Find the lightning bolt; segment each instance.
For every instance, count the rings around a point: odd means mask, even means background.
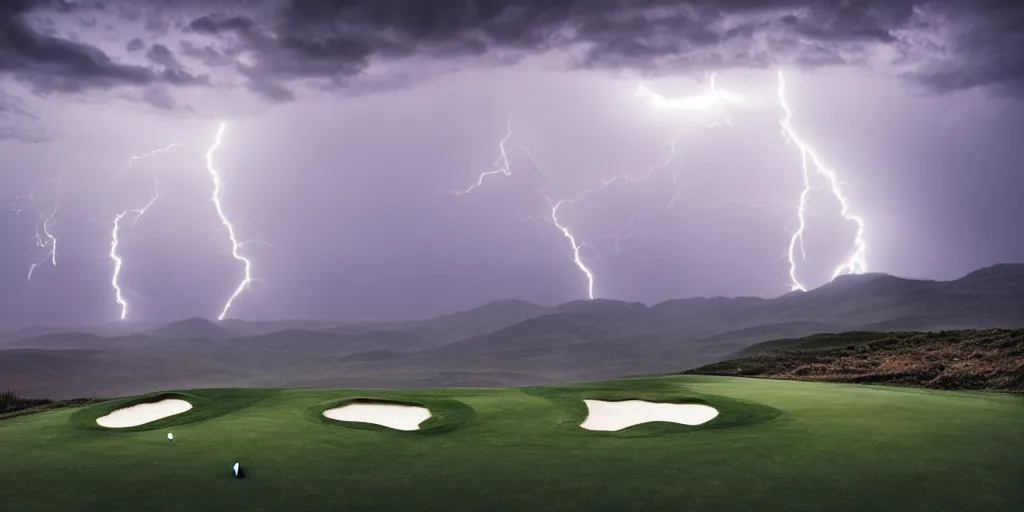
[[[806,287],[797,277],[797,250],[799,249],[802,258],[806,259],[804,244],[807,205],[813,188],[811,184],[811,166],[829,181],[832,193],[841,204],[841,217],[856,224],[855,249],[848,260],[835,268],[831,279],[843,274],[865,272],[867,268],[865,253],[864,224],[863,219],[850,213],[849,199],[843,194],[836,172],[823,164],[816,151],[797,134],[791,124],[792,113],[785,95],[785,79],[782,71],[778,69],[778,102],[786,115],[781,121],[784,136],[798,147],[801,153],[801,167],[804,185],[798,204],[798,228],[792,236],[786,252],[789,264],[789,274],[792,291],[806,291]],[[745,103],[744,98],[735,93],[719,89],[712,74],[709,83],[709,89],[705,94],[678,98],[667,98],[641,85],[637,90],[637,95],[648,99],[653,108],[688,111],[717,110],[721,121],[712,122],[711,126],[722,124],[731,125],[725,110],[726,106]],[[667,166],[675,157],[675,147],[681,133],[673,141],[669,158],[663,166]],[[612,178],[608,183],[621,180],[636,181],[632,176]],[[680,192],[677,185],[676,195],[669,204],[676,202]],[[677,183],[678,173],[673,173],[673,184]],[[650,171],[644,178],[650,176]]]
[[[123,264],[123,258],[118,252],[120,241],[121,221],[129,214],[135,214],[131,225],[132,229],[142,217],[156,202],[162,195],[158,179],[154,175],[154,193],[146,204],[140,208],[123,210],[115,216],[112,224],[110,250],[108,254],[112,264],[111,286],[114,292],[115,300],[120,308],[120,320],[126,320],[129,304],[124,296],[120,281],[120,274]],[[133,164],[137,161],[163,154],[176,147],[182,147],[183,143],[173,143],[168,146],[137,155],[130,156],[127,166],[114,177],[115,180],[129,170]]]
[[[161,194],[158,181],[154,178],[156,189],[154,194],[148,202],[141,208],[124,210],[116,215],[114,219],[111,234],[110,252],[108,254],[113,264],[113,270],[111,280],[111,285],[115,293],[115,299],[121,310],[119,319],[126,320],[129,305],[123,294],[119,281],[121,269],[123,264],[123,259],[117,252],[120,243],[120,239],[119,235],[121,227],[121,222],[124,217],[130,213],[135,214],[132,224],[132,228],[138,221],[159,198]]]
[[[59,209],[63,179],[58,180],[57,193],[53,208],[48,215],[40,215],[42,231],[40,233],[40,227],[37,223],[35,239],[37,246],[48,250],[39,262],[31,264],[27,276],[27,281],[31,281],[34,271],[40,263],[45,262],[48,258],[52,266],[56,266],[57,244],[57,239],[50,230],[50,224]]]
[[[598,191],[620,182],[636,183],[651,178],[657,171],[670,165],[676,159],[676,147],[681,137],[687,130],[681,130],[671,142],[669,155],[665,161],[648,169],[645,173],[623,175],[601,180],[597,185],[576,195],[556,202],[546,195],[542,196],[547,200],[550,210],[549,214],[546,218],[570,243],[572,260],[576,266],[585,276],[587,283],[587,298],[595,299],[595,275],[583,260],[581,253],[581,249],[601,236],[585,241],[578,241],[571,228],[560,220],[558,216],[560,209],[567,204],[574,204],[587,198]],[[637,88],[636,95],[647,98],[653,107],[680,110],[704,110],[717,109],[720,115],[718,120],[710,125],[729,124],[724,114],[726,104],[743,103],[743,98],[732,92],[721,90],[716,86],[715,75],[710,76],[708,92],[693,96],[671,99],[660,95],[641,85]],[[466,194],[481,186],[488,177],[497,174],[511,175],[509,160],[506,144],[512,134],[511,123],[511,115],[507,120],[507,131],[505,137],[498,143],[499,155],[494,163],[496,170],[488,171],[480,174],[475,182],[464,190],[455,192],[456,195]],[[547,178],[546,174],[526,148],[521,148],[534,167]],[[676,194],[669,203],[670,208],[681,193],[676,185]],[[677,185],[677,173],[673,173],[673,184]],[[616,238],[616,250],[619,251],[619,238]],[[720,119],[726,119],[724,123]]]
[[[566,204],[572,204],[581,199],[589,195],[589,191],[580,195],[554,202],[546,194],[545,197],[551,209],[550,214],[550,219],[553,224],[570,243],[572,250],[572,260],[579,270],[585,275],[587,282],[587,295],[590,300],[595,299],[594,288],[594,284],[595,278],[593,273],[586,265],[581,256],[581,248],[589,243],[589,241],[579,242],[567,226],[561,223],[558,218],[558,212],[559,208]]]
[[[129,212],[123,211],[115,216],[113,224],[109,256],[113,263],[113,272],[111,281],[111,285],[115,292],[115,297],[117,304],[121,307],[120,319],[124,320],[127,314],[128,302],[123,298],[122,290],[119,284],[119,277],[123,262],[123,259],[118,255],[117,251],[119,243],[119,236],[120,222],[124,216]]]
[[[669,154],[665,161],[650,168],[642,174],[629,174],[603,179],[594,187],[586,190],[572,197],[555,202],[545,196],[551,209],[549,219],[570,243],[572,251],[572,259],[577,268],[583,273],[587,281],[587,295],[589,299],[595,299],[595,275],[582,259],[581,249],[601,236],[579,243],[568,226],[558,219],[559,208],[567,204],[573,204],[583,200],[597,192],[619,182],[638,183],[649,179],[658,171],[669,166],[676,158],[676,147],[683,134],[690,130],[684,129],[676,134],[669,145]],[[648,98],[652,107],[679,110],[695,111],[716,109],[720,115],[710,126],[729,123],[724,111],[727,104],[742,103],[744,98],[734,93],[717,88],[714,73],[709,79],[709,88],[707,92],[699,95],[676,98],[667,98],[654,92],[642,85],[637,88],[636,95]],[[676,188],[676,193],[669,203],[669,208],[674,204],[680,193],[677,183],[678,172],[673,174],[673,184]],[[621,237],[613,237],[616,243],[616,252],[621,250],[619,244]],[[527,152],[532,164],[540,170],[531,154]]]
[[[677,110],[693,112],[714,110],[718,115],[705,127],[710,128],[724,125],[732,127],[727,108],[731,105],[743,104],[746,100],[739,94],[718,88],[715,73],[711,73],[708,82],[708,89],[705,93],[695,95],[669,98],[655,92],[641,84],[637,88],[635,95],[647,99],[650,107],[669,110]],[[658,170],[666,168],[672,164],[677,158],[677,146],[683,135],[693,130],[692,128],[684,128],[673,137],[669,146],[669,154],[664,162],[653,167],[646,173],[640,176],[631,175],[616,177],[606,181],[602,186],[623,180],[635,183],[649,178]],[[668,204],[669,208],[673,207],[682,193],[678,183],[679,174],[678,169],[672,173],[672,182],[675,192]]]
[[[19,216],[23,213],[31,210],[33,208],[30,206],[34,201],[33,193],[31,190],[23,196],[16,197],[13,202],[9,205],[9,209],[15,213],[15,216]],[[30,205],[25,205],[26,202]]]
[[[511,170],[508,155],[505,146],[512,134],[511,119],[511,115],[508,115],[506,123],[507,132],[505,136],[499,143],[499,154],[496,158],[493,164],[498,169],[481,173],[475,183],[474,183],[464,190],[454,192],[455,195],[461,195],[466,194],[483,185],[488,176],[499,174],[503,174],[507,176],[511,176]]]
[[[796,246],[800,246],[802,257],[806,260],[806,254],[803,247],[806,222],[806,210],[812,187],[810,181],[810,165],[828,180],[832,194],[840,202],[842,218],[856,224],[857,228],[854,241],[855,249],[847,261],[836,267],[831,277],[832,280],[843,274],[859,274],[867,271],[866,252],[866,242],[864,238],[864,223],[862,218],[850,213],[849,199],[843,194],[836,172],[823,164],[815,150],[796,133],[791,124],[792,112],[786,98],[785,79],[782,70],[778,70],[778,101],[786,116],[781,121],[784,136],[799,148],[801,155],[801,165],[804,185],[798,207],[798,227],[792,236],[788,247],[789,273],[791,281],[791,290],[807,291],[796,275],[797,266],[795,255]]]
[[[223,320],[227,315],[235,300],[249,285],[252,281],[251,272],[252,262],[241,253],[241,244],[237,238],[233,224],[229,221],[224,212],[221,200],[223,183],[213,163],[213,155],[222,143],[224,133],[226,129],[226,123],[221,122],[215,136],[215,140],[206,153],[206,166],[213,184],[212,200],[221,223],[227,230],[232,247],[232,257],[243,264],[244,272],[243,278],[226,302],[217,320]]]
[[[165,147],[156,149],[142,154],[130,156],[127,167],[119,173],[119,175],[128,171],[135,162],[141,160],[165,153],[176,147],[184,146],[184,143],[172,143]]]

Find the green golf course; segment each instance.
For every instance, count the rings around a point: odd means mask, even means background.
[[[930,511],[971,512],[1024,510],[1024,397],[1006,394],[951,392],[875,386],[688,375],[530,388],[405,390],[214,389],[159,393],[0,419],[0,510],[7,512],[65,511],[491,511]],[[588,414],[583,399],[702,403],[717,408],[719,416],[699,426],[651,422],[616,432],[588,431],[579,426]],[[405,432],[368,424],[340,422],[323,418],[323,411],[354,400],[391,401],[428,407],[433,415],[417,431]],[[113,430],[97,426],[96,419],[117,409],[165,398],[185,399],[194,406],[190,411],[137,427]],[[231,467],[240,461],[247,478],[235,479]]]

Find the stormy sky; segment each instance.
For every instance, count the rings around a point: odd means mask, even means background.
[[[245,274],[217,212],[207,154],[223,121],[223,138],[209,159],[221,183],[221,205],[252,268],[253,283],[237,297],[227,316],[248,319],[309,318],[348,320],[424,317],[510,297],[551,304],[589,297],[585,267],[593,276],[595,297],[652,302],[690,296],[777,296],[791,289],[790,253],[800,285],[821,286],[845,263],[862,254],[867,271],[934,279],[951,279],[984,265],[1024,260],[1024,165],[1020,144],[1024,126],[1024,8],[1008,2],[749,0],[532,0],[55,1],[7,0],[0,7],[0,326],[116,322],[121,312],[112,282],[111,234],[118,217],[119,280],[129,322],[217,316]],[[806,195],[800,141],[812,147],[822,166],[808,165]],[[790,125],[798,141],[785,135],[778,71],[782,70]],[[863,222],[860,253],[855,218]]]

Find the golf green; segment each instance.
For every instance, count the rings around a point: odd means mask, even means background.
[[[684,375],[554,387],[375,391],[357,390],[272,390],[218,389],[162,393],[0,420],[0,510],[16,512],[55,511],[446,511],[814,511],[1024,511],[1024,398],[1008,395]],[[720,415],[699,427],[652,422],[617,432],[591,432],[579,427],[587,413],[585,399],[700,402],[716,408]],[[388,401],[426,406],[433,415],[418,431],[404,432],[366,424],[338,422],[323,417],[322,412],[355,399]],[[182,398],[195,406],[187,412],[138,427],[115,430],[99,427],[94,420],[118,408],[165,398]],[[240,461],[247,478],[234,479],[231,467]]]

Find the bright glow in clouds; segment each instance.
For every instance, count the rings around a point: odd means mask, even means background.
[[[224,133],[226,129],[226,123],[221,122],[215,136],[215,140],[206,153],[206,166],[214,186],[212,196],[212,200],[221,223],[227,230],[232,247],[232,257],[243,264],[244,275],[241,281],[226,302],[217,320],[223,320],[227,315],[235,300],[248,286],[252,282],[251,271],[252,263],[241,253],[241,244],[237,238],[234,226],[228,219],[223,209],[222,202],[222,190],[223,184],[219,174],[213,163],[213,155],[222,143]]]
[[[801,152],[802,170],[804,187],[801,193],[798,204],[798,228],[791,237],[787,252],[791,291],[806,291],[806,287],[797,277],[796,249],[799,244],[802,258],[806,259],[803,236],[806,223],[806,210],[812,187],[810,181],[811,165],[829,181],[831,192],[840,203],[842,218],[856,223],[857,229],[854,242],[855,250],[848,260],[834,270],[831,279],[843,274],[859,274],[867,271],[866,254],[866,243],[864,237],[864,224],[861,218],[850,213],[849,200],[842,192],[838,178],[835,172],[823,164],[814,149],[795,132],[790,122],[792,113],[785,95],[785,77],[780,69],[777,73],[778,81],[778,103],[785,113],[785,117],[781,122],[784,134],[791,141],[797,145]],[[637,94],[649,98],[652,107],[663,109],[688,110],[704,110],[714,108],[721,110],[726,103],[739,104],[745,101],[737,94],[717,89],[713,74],[710,81],[710,91],[704,95],[680,98],[667,98],[640,86]],[[675,142],[671,153],[675,155]]]
[[[575,265],[585,276],[587,283],[587,298],[595,299],[595,275],[582,258],[581,249],[591,241],[578,242],[570,227],[558,220],[558,212],[563,205],[575,203],[584,199],[596,192],[620,181],[636,183],[648,179],[658,170],[667,166],[675,159],[677,143],[686,130],[678,133],[671,143],[669,156],[663,164],[653,166],[645,173],[638,175],[628,174],[602,180],[596,187],[586,190],[572,197],[555,202],[545,195],[551,209],[549,220],[570,243],[572,260]],[[725,114],[725,105],[743,103],[743,98],[735,93],[719,89],[716,84],[715,74],[711,74],[707,92],[691,96],[675,98],[667,98],[650,90],[642,85],[638,87],[636,94],[649,100],[652,107],[677,110],[696,111],[716,110],[720,116],[709,125],[728,124]],[[506,136],[499,144],[500,156],[496,163],[501,165],[500,170],[487,172],[480,175],[476,183],[458,194],[468,193],[482,184],[486,176],[498,173],[510,174],[505,143],[511,135],[511,124]],[[539,171],[540,169],[529,152],[524,147],[524,152]],[[676,194],[669,202],[669,206],[673,205],[680,195],[677,187]],[[673,173],[673,185],[677,184],[677,173]]]
[[[867,271],[865,229],[863,218],[851,213],[850,202],[835,171],[824,164],[816,151],[792,126],[793,113],[786,96],[786,79],[780,69],[777,73],[777,103],[785,115],[779,120],[786,140],[796,145],[800,152],[803,187],[796,206],[798,225],[789,240],[787,252],[790,289],[802,291],[808,289],[798,276],[800,264],[807,259],[804,243],[808,203],[813,192],[812,175],[816,172],[828,181],[832,195],[839,201],[842,219],[855,223],[854,249],[847,259],[834,268],[831,278],[846,274],[859,274]],[[582,241],[564,219],[565,205],[582,203],[597,192],[618,183],[637,183],[651,178],[657,172],[672,166],[672,179],[676,193],[667,206],[672,206],[680,196],[678,181],[681,166],[673,166],[679,160],[676,146],[685,133],[694,128],[680,129],[672,141],[665,161],[641,173],[620,175],[602,179],[590,188],[556,201],[544,195],[550,209],[546,218],[570,244],[572,262],[586,279],[586,297],[594,300],[597,277],[588,265],[584,247],[603,235]],[[706,91],[679,97],[666,97],[643,85],[637,85],[636,96],[645,100],[654,109],[683,112],[687,120],[695,120],[708,127],[729,124],[727,109],[750,104],[747,99],[736,93],[719,88],[715,74],[711,74]],[[221,122],[205,155],[206,167],[213,186],[211,198],[221,225],[226,229],[231,246],[231,257],[242,265],[242,278],[230,293],[217,317],[221,321],[228,316],[236,300],[252,281],[252,261],[243,253],[244,245],[238,238],[235,226],[224,211],[224,183],[213,159],[224,141],[227,123]],[[120,279],[125,261],[119,251],[123,240],[124,226],[130,214],[133,227],[161,196],[160,182],[154,177],[154,193],[143,207],[123,209],[115,215],[111,227],[109,257],[113,268],[110,283],[115,301],[120,309],[119,319],[126,320],[130,306]],[[36,228],[35,244],[46,251],[44,256],[29,267],[27,279],[31,281],[34,271],[44,262],[56,265],[57,239],[52,228],[61,205],[62,183],[58,187],[52,210],[39,216]],[[483,186],[490,176],[500,174],[512,176],[507,144],[512,136],[512,114],[506,118],[506,132],[498,142],[498,153],[493,164],[495,169],[478,174],[476,181],[454,195],[467,194]],[[184,144],[177,142],[161,148],[130,156],[126,166],[114,179],[131,170],[140,161],[164,154]],[[547,175],[533,160],[532,155],[523,147],[523,151],[540,173]],[[11,210],[18,214],[27,210],[23,204],[11,205]],[[708,125],[700,114],[706,112],[715,116]],[[30,194],[17,200],[34,201]]]
[[[798,207],[799,226],[791,238],[787,253],[792,290],[806,291],[806,287],[797,279],[796,249],[798,245],[805,260],[803,239],[806,222],[806,210],[812,187],[810,181],[811,165],[830,182],[833,195],[840,201],[842,218],[856,223],[858,227],[854,242],[856,249],[847,262],[838,266],[833,273],[832,279],[842,274],[866,272],[864,225],[862,219],[849,213],[849,200],[842,192],[835,172],[823,164],[814,150],[795,133],[790,122],[792,113],[786,100],[784,75],[780,69],[778,73],[778,102],[786,116],[781,122],[785,134],[801,151],[804,188],[800,196]],[[670,98],[657,93],[642,85],[638,86],[636,95],[647,99],[652,108],[693,112],[714,111],[718,114],[708,127],[730,123],[727,116],[727,107],[747,103],[739,94],[718,88],[715,74],[711,74],[707,92],[689,96]],[[587,298],[594,299],[595,276],[582,257],[581,250],[588,242],[579,242],[569,227],[558,219],[559,208],[566,204],[572,204],[587,198],[595,192],[618,182],[637,182],[648,179],[659,169],[669,166],[676,158],[676,145],[687,129],[678,133],[671,143],[669,155],[664,163],[650,168],[646,173],[639,175],[628,174],[602,180],[598,186],[584,191],[572,197],[555,202],[545,196],[551,208],[550,220],[570,243],[572,251],[572,259],[577,268],[585,275],[587,282]],[[488,175],[499,173],[510,175],[505,144],[511,134],[511,124],[509,130],[499,144],[500,156],[496,163],[501,168],[480,175],[476,183],[459,194],[467,193],[480,186]],[[674,204],[680,193],[677,182],[678,172],[673,172],[673,183],[676,187],[676,193],[669,203],[669,207]]]
[[[711,73],[709,81],[709,91],[705,94],[674,98],[667,98],[654,92],[642,85],[638,86],[636,95],[648,98],[652,107],[664,109],[696,111],[706,111],[713,108],[721,110],[728,103],[738,104],[745,101],[740,95],[731,92],[718,89],[716,85],[716,75]]]

